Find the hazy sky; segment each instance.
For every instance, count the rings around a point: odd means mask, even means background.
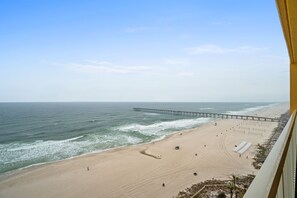
[[[99,0],[89,1],[35,0],[0,0],[0,102],[23,101],[184,101],[222,102],[229,101],[289,101],[289,60],[274,0],[129,0]]]

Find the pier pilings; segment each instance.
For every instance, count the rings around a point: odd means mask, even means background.
[[[213,118],[232,119],[252,120],[257,121],[275,122],[279,122],[279,119],[277,118],[271,118],[263,117],[248,115],[234,115],[230,114],[214,113],[201,112],[183,111],[171,110],[161,109],[141,108],[133,108],[134,111],[138,111],[145,112],[154,113],[167,114],[185,116],[198,117]]]

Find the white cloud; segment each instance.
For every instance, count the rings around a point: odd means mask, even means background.
[[[268,49],[267,47],[262,47],[246,46],[242,46],[238,48],[233,49],[236,51],[241,52],[252,52],[250,53],[256,52],[269,50]]]
[[[225,49],[216,45],[212,45],[208,44],[210,45],[203,45],[195,47],[188,48],[188,49],[191,54],[195,54],[210,53],[224,53],[229,52],[229,49]]]
[[[106,61],[88,61],[88,63],[84,64],[69,64],[74,67],[79,71],[81,72],[96,73],[115,73],[122,74],[141,73],[154,73],[154,69],[152,67],[140,66],[125,66],[119,65]]]
[[[262,48],[250,46],[243,46],[235,48],[226,48],[216,45],[208,44],[206,45],[202,45],[195,47],[187,48],[188,52],[191,54],[200,54],[211,53],[215,54],[234,53],[253,53],[266,50],[269,48],[264,47]]]
[[[194,73],[184,68],[181,69],[179,66],[185,66],[180,64],[184,64],[189,62],[182,60],[164,60],[167,64],[167,66],[156,66],[152,67],[146,66],[126,66],[117,64],[107,61],[99,61],[93,60],[91,61],[86,61],[86,63],[77,63],[65,64],[68,66],[72,68],[76,72],[82,73],[101,74],[108,74],[106,73],[115,74],[120,74],[124,75],[129,74],[144,74],[155,75],[174,76],[189,77],[194,75]]]
[[[124,32],[128,33],[132,33],[139,32],[148,31],[157,29],[156,27],[144,26],[139,26],[137,27],[129,27],[125,28]]]

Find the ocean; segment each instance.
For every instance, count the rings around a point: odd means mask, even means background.
[[[149,142],[161,139],[172,133],[182,130],[196,127],[214,120],[211,118],[199,118],[171,115],[139,112],[133,111],[133,107],[156,108],[165,109],[207,112],[241,114],[246,114],[273,105],[270,103],[110,103],[92,102],[80,103],[0,103],[0,174],[6,173],[12,171],[37,164],[45,163],[65,159],[84,154],[94,152],[98,152],[113,148]]]

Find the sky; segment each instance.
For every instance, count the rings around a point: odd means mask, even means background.
[[[276,6],[273,0],[149,0],[87,0],[83,1],[73,0],[0,0],[0,102],[55,102],[78,101],[113,101],[178,102],[280,102],[289,100],[289,60]]]

